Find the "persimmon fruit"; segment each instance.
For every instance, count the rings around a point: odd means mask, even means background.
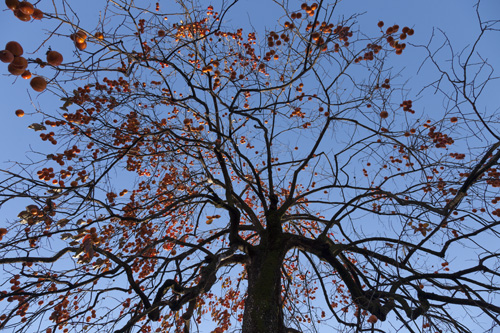
[[[21,69],[23,69],[23,73],[26,68],[27,68],[28,64],[27,59],[21,56],[17,56],[19,57],[14,57],[14,60],[10,63],[13,67]]]
[[[10,51],[6,50],[1,50],[0,53],[0,61],[4,62],[5,63],[10,63],[14,60],[14,56]]]
[[[13,41],[11,41],[6,44],[5,49],[6,50],[10,51],[14,56],[21,56],[23,53],[23,49],[21,45],[17,42]]]
[[[19,1],[17,0],[5,0],[5,3],[8,8],[12,10],[15,10],[19,4]]]
[[[15,111],[16,116],[19,117],[23,117],[25,113],[24,112],[23,110],[19,109]]]
[[[0,228],[0,240],[4,239],[3,238],[3,235],[4,237],[7,233],[8,232],[6,228]]]
[[[45,90],[47,85],[47,84],[46,80],[42,77],[33,77],[35,78],[31,79],[30,84],[34,91],[41,92]]]
[[[380,113],[380,117],[383,119],[389,118],[388,117],[389,115],[387,111],[383,111]]]
[[[82,43],[75,42],[75,46],[78,48],[76,49],[83,50],[87,47],[87,45],[86,41],[82,41],[84,42]]]
[[[30,79],[32,76],[31,72],[29,70],[25,70],[21,75],[22,78],[25,79]]]
[[[86,42],[84,41],[88,38],[87,37],[86,33],[80,30],[81,31],[76,32],[73,36],[75,42],[80,44]]]
[[[63,57],[59,52],[55,51],[49,51],[47,54],[47,63],[48,63],[53,66],[59,66],[63,61]]]
[[[18,18],[20,20],[24,22],[27,22],[31,20],[31,16],[22,12],[20,9],[16,9],[15,11],[14,9],[14,16]]]
[[[12,63],[8,65],[8,70],[10,74],[15,75],[20,75],[24,73],[25,69],[16,67],[17,66],[13,66]]]
[[[32,13],[31,17],[36,20],[41,20],[44,16],[43,12],[40,9],[36,9],[35,7],[33,14]]]
[[[31,3],[27,1],[22,1],[24,2],[20,2],[17,8],[24,14],[28,15],[32,15],[34,11],[34,7]]]

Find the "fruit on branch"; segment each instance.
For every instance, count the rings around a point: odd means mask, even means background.
[[[75,33],[70,36],[75,42],[79,44],[84,43],[87,38],[87,37],[86,33],[80,30],[81,31],[79,31]]]
[[[24,115],[24,111],[20,109],[19,109],[15,111],[16,116],[19,117],[23,117]]]
[[[41,20],[43,17],[44,15],[43,13],[40,9],[36,9],[35,7],[33,14],[30,16],[35,20]]]
[[[55,51],[49,51],[47,54],[47,63],[48,63],[53,66],[59,66],[63,61],[63,57],[59,52]]]
[[[85,40],[83,43],[76,43],[75,41],[75,46],[76,46],[78,50],[84,50],[87,46],[87,44]]]
[[[13,41],[11,41],[7,43],[5,47],[5,50],[9,51],[15,56],[21,56],[23,53],[23,49],[21,45],[17,42]]]
[[[85,32],[80,30],[79,31],[75,33],[70,35],[71,40],[73,40],[77,49],[82,50],[83,50],[87,47],[87,43],[86,42],[87,36]]]
[[[21,56],[17,57],[15,57],[13,61],[9,64],[16,68],[21,69],[24,71],[27,67],[28,65],[27,59]]]
[[[24,68],[20,68],[16,66],[11,63],[11,64],[8,65],[8,70],[10,74],[15,75],[21,75],[23,74],[25,70]]]
[[[16,9],[14,12],[14,15],[20,20],[24,22],[27,22],[31,20],[31,16],[22,12],[20,9]]]
[[[25,70],[21,75],[22,78],[25,79],[30,79],[32,76],[31,72],[29,70]]]
[[[10,51],[6,50],[1,50],[0,53],[0,61],[4,62],[5,63],[10,63],[14,60],[14,56]]]
[[[5,3],[8,8],[12,10],[15,10],[19,4],[19,1],[17,0],[5,0]]]
[[[47,83],[45,79],[41,77],[34,77],[30,82],[31,87],[35,90],[35,91],[40,92],[44,91],[46,89]]]
[[[31,3],[27,1],[22,1],[24,2],[20,2],[17,8],[18,9],[24,14],[27,15],[32,15],[34,12],[34,7]]]

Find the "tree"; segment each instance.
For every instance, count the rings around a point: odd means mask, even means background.
[[[494,325],[499,325],[499,249],[495,242],[499,229],[500,144],[498,117],[482,106],[482,93],[495,77],[492,68],[475,54],[482,37],[498,29],[498,21],[479,21],[480,33],[474,44],[459,55],[450,51],[451,62],[444,62],[430,47],[426,62],[434,65],[439,77],[418,94],[405,89],[403,79],[387,68],[401,53],[414,52],[407,43],[415,32],[411,27],[380,23],[368,32],[357,31],[355,17],[337,19],[335,1],[304,4],[277,2],[283,10],[275,28],[262,41],[256,33],[224,26],[236,1],[212,7],[185,0],[166,8],[127,1],[106,2],[96,30],[74,19],[69,2],[37,10],[29,2],[5,1],[18,19],[43,18],[41,24],[58,23],[48,36],[50,42],[61,39],[73,48],[73,54],[54,49],[40,58],[23,58],[22,44],[10,43],[1,54],[12,75],[34,76],[30,84],[35,91],[59,97],[59,110],[42,106],[43,123],[33,123],[30,130],[41,131],[40,138],[53,144],[38,159],[2,172],[1,204],[18,203],[26,207],[0,231],[2,282],[0,327],[17,332],[191,332],[209,315],[221,332],[240,328],[243,333],[317,331],[326,324],[339,331],[382,331],[389,328],[411,331],[469,332],[467,325],[456,318],[461,307]],[[429,90],[442,94],[446,102],[437,119],[423,119],[422,105]]]

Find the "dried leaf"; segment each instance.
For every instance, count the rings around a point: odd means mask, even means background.
[[[33,129],[35,131],[41,131],[46,130],[46,127],[42,124],[44,123],[34,123],[30,125],[29,124],[28,128]]]

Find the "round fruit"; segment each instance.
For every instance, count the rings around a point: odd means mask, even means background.
[[[75,42],[80,44],[85,42],[87,36],[84,31],[79,30],[81,31],[76,32],[73,37]]]
[[[387,111],[383,111],[380,113],[380,117],[384,119],[387,118],[388,118],[389,115]]]
[[[15,75],[20,75],[24,73],[25,69],[16,67],[17,66],[13,66],[12,63],[8,65],[8,70],[10,74]]]
[[[19,57],[15,57],[11,64],[13,67],[23,69],[23,73],[26,68],[27,68],[28,64],[27,60],[24,57],[20,56]]]
[[[20,20],[24,22],[27,22],[31,20],[31,16],[22,12],[20,9],[16,9],[15,11],[14,9],[14,15]]]
[[[86,41],[83,41],[83,43],[79,43],[75,42],[75,46],[80,50],[84,50],[87,46],[87,45]]]
[[[7,229],[3,228],[0,228],[0,240],[2,240],[3,236],[5,236],[7,233],[8,232]]]
[[[23,53],[23,49],[19,43],[14,41],[11,41],[6,44],[5,49],[9,51],[15,56],[21,56]]]
[[[18,8],[21,12],[27,15],[32,15],[34,11],[34,7],[31,3],[27,1],[22,1],[24,2],[20,2]]]
[[[24,111],[20,109],[19,109],[15,111],[16,116],[21,117],[25,116],[24,115]]]
[[[0,53],[0,61],[4,62],[5,63],[10,63],[14,60],[14,56],[10,51],[6,50],[1,50]]]
[[[102,32],[98,32],[95,34],[95,38],[99,40],[103,40],[104,38],[104,36]]]
[[[45,90],[47,85],[47,83],[45,79],[41,77],[33,77],[35,78],[31,79],[30,84],[33,89],[38,92],[41,92]]]
[[[17,0],[5,0],[5,3],[8,8],[12,10],[15,10],[19,4],[19,1]]]
[[[32,75],[30,71],[26,70],[21,74],[21,77],[24,79],[30,79]]]
[[[59,52],[55,51],[49,51],[47,54],[47,63],[48,63],[53,66],[58,66],[63,62],[63,58],[61,54]]]
[[[33,14],[31,15],[33,19],[37,20],[41,20],[42,19],[44,15],[42,11],[40,9],[36,9],[35,7]]]

